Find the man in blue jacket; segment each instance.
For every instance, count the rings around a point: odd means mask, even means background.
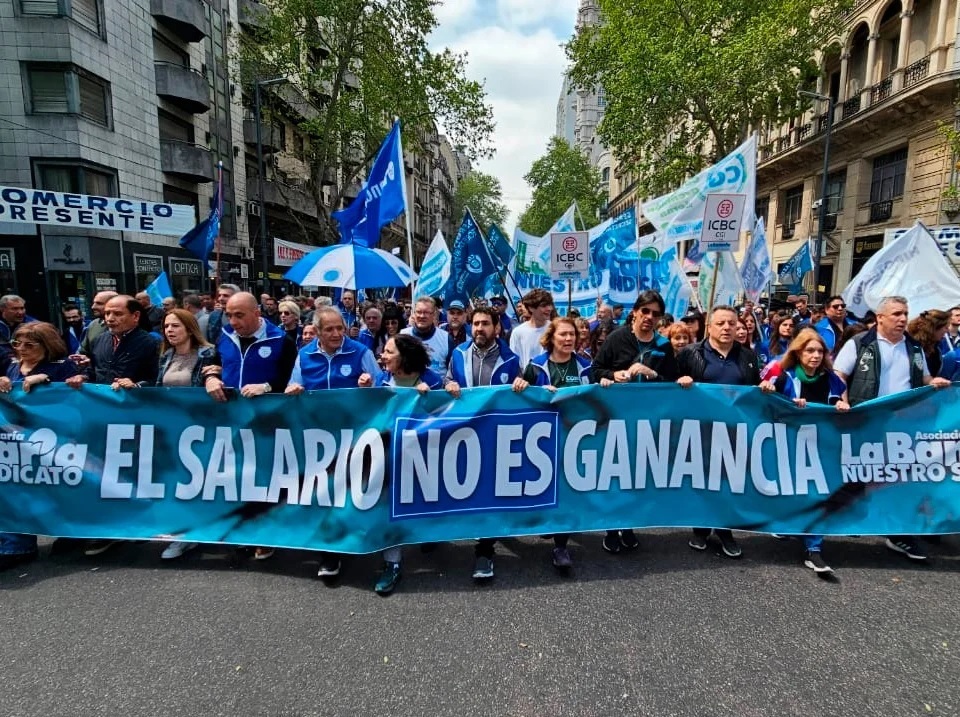
[[[839,294],[829,298],[824,305],[825,317],[815,324],[814,328],[824,340],[831,357],[835,357],[843,332],[847,326],[852,323],[847,317],[845,300]]]
[[[451,356],[444,389],[456,398],[460,397],[462,388],[509,385],[521,374],[519,360],[504,340],[496,338],[500,315],[494,308],[480,306],[474,309],[472,321],[472,340],[455,348]],[[496,538],[484,538],[477,541],[475,548],[475,564],[472,576],[476,580],[488,580],[494,577],[493,561]]]
[[[372,351],[358,341],[346,336],[347,328],[340,310],[331,306],[320,306],[315,310],[313,322],[317,330],[318,338],[301,348],[296,359],[290,382],[285,391],[286,395],[298,395],[306,391],[346,388],[357,388],[360,376],[365,373],[376,375],[380,370]],[[318,577],[331,580],[339,575],[341,568],[341,555],[321,551]]]

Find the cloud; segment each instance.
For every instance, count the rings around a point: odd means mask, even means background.
[[[510,230],[530,199],[530,188],[523,179],[533,162],[545,152],[547,143],[555,130],[556,104],[559,97],[566,60],[561,44],[570,38],[576,17],[577,0],[486,0],[479,5],[475,2],[463,2],[473,7],[469,12],[459,7],[461,0],[446,3],[436,11],[442,23],[432,38],[432,44],[468,54],[467,74],[473,79],[484,81],[496,123],[494,142],[497,152],[494,159],[481,161],[476,168],[497,177],[502,182],[505,202],[512,213],[506,229]]]

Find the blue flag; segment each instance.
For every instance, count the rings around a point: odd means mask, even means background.
[[[764,287],[774,279],[771,262],[766,242],[765,228],[763,218],[758,218],[756,224],[752,239],[746,250],[740,270],[744,290],[747,297],[756,303]]]
[[[444,291],[444,297],[447,301],[457,298],[466,303],[481,287],[489,276],[496,273],[497,268],[486,245],[486,240],[471,213],[467,210],[454,242],[450,266],[450,277]]]
[[[396,121],[380,148],[366,181],[354,201],[347,208],[331,214],[340,224],[341,243],[354,243],[371,249],[379,246],[381,228],[406,211],[406,191],[399,121]]]
[[[219,232],[221,217],[219,195],[219,186],[215,191],[211,203],[211,208],[209,216],[198,224],[180,239],[179,245],[204,262],[205,267],[214,247]]]
[[[162,271],[144,290],[148,295],[153,305],[160,306],[165,298],[172,298],[173,294],[166,272]]]
[[[810,241],[805,241],[797,251],[789,258],[780,271],[778,277],[781,284],[789,286],[793,290],[799,290],[802,286],[802,280],[804,275],[813,269],[813,258],[810,247]]]
[[[497,225],[494,224],[490,226],[487,237],[490,247],[490,251],[493,259],[498,264],[498,268],[502,268],[508,266],[516,254],[505,235]]]

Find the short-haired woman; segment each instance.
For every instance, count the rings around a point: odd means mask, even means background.
[[[760,389],[767,393],[776,392],[792,400],[799,408],[805,408],[809,403],[831,405],[841,412],[849,411],[850,407],[847,401],[846,386],[832,368],[828,348],[822,336],[814,329],[808,327],[801,330],[780,359],[780,372],[775,380],[765,380],[760,383]],[[819,574],[833,573],[832,569],[824,560],[821,553],[823,539],[822,535],[805,535],[803,539],[806,551],[803,564]]]
[[[19,325],[10,343],[14,353],[4,376],[0,376],[0,392],[9,393],[15,383],[20,383],[23,391],[28,394],[34,386],[55,382],[61,382],[79,373],[78,367],[67,357],[68,349],[60,334],[54,326],[45,322],[32,322]],[[33,561],[37,556],[37,535],[32,535],[0,532],[0,571]]]
[[[401,334],[390,337],[386,342],[380,359],[384,369],[375,377],[363,372],[357,381],[360,388],[381,387],[414,388],[422,394],[432,390],[443,390],[443,377],[430,369],[430,356],[424,344],[417,338],[411,335]],[[384,566],[375,584],[374,591],[381,595],[389,595],[394,591],[402,577],[402,546],[394,546],[383,551]]]
[[[291,300],[283,300],[278,304],[278,308],[280,320],[280,327],[299,349],[303,344],[301,320],[301,310],[298,304]]]

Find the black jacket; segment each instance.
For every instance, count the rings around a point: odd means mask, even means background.
[[[609,334],[593,361],[591,372],[591,382],[598,383],[603,378],[613,380],[615,371],[624,370],[634,363],[638,362],[656,371],[659,376],[653,382],[675,381],[679,376],[674,352],[670,340],[654,332],[654,347],[641,352],[637,339],[630,326],[623,326]],[[643,382],[651,382],[645,378]]]
[[[707,339],[684,347],[677,356],[679,376],[690,376],[696,382],[702,382],[706,367],[706,360],[704,352]],[[741,382],[737,385],[755,386],[760,383],[760,376],[759,361],[756,353],[738,342],[734,342],[731,352],[733,358],[739,365],[741,376]]]
[[[128,378],[139,384],[150,386],[154,385],[157,379],[159,364],[159,351],[156,339],[142,329],[136,328],[122,337],[116,351],[113,348],[113,334],[108,331],[98,336],[92,344],[91,355],[91,364],[88,371],[88,378],[99,384],[109,384],[119,378]]]

